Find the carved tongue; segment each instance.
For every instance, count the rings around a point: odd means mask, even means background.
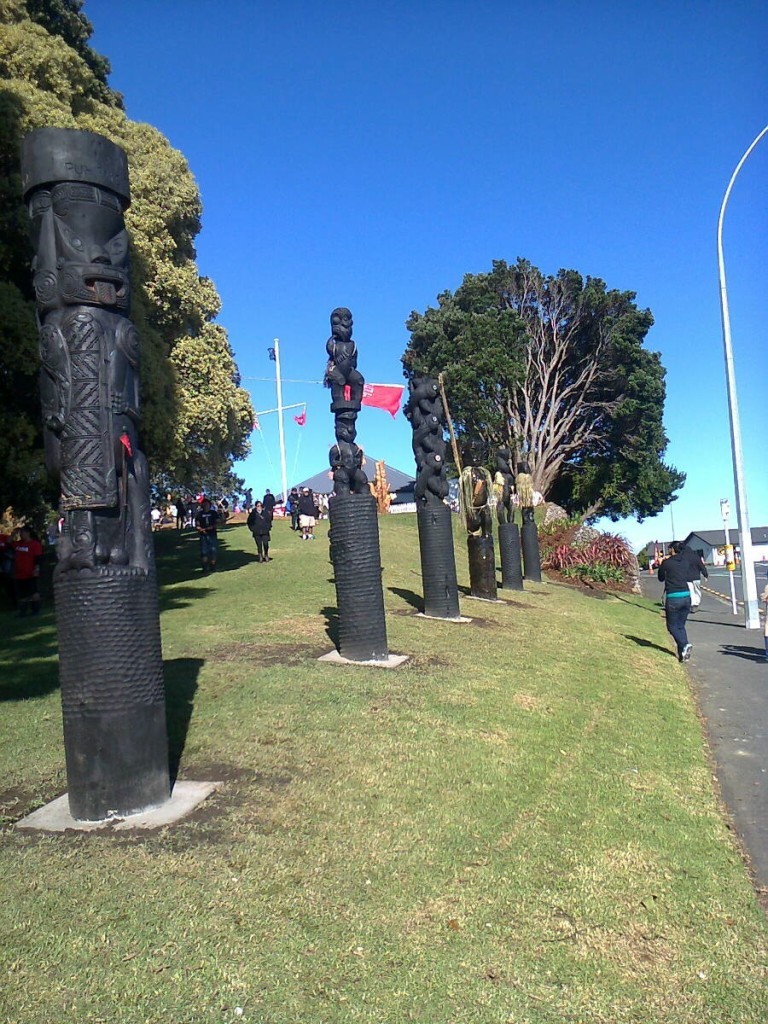
[[[114,305],[116,300],[116,291],[113,283],[96,279],[94,283],[96,295],[99,302],[106,305]]]

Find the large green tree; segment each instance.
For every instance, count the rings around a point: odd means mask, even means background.
[[[528,457],[536,489],[573,512],[617,518],[633,514],[640,520],[661,510],[684,483],[684,475],[662,461],[668,443],[662,421],[665,395],[664,372],[659,355],[642,347],[653,320],[650,311],[637,308],[634,293],[608,289],[603,281],[567,269],[547,276],[522,258],[513,265],[494,260],[490,273],[467,275],[455,293],[447,291],[438,296],[438,307],[411,313],[406,325],[412,335],[403,359],[406,374],[444,372],[452,412],[460,434],[482,441],[488,449],[507,444]]]
[[[221,305],[212,281],[200,276],[195,261],[194,239],[200,229],[201,205],[198,188],[183,156],[153,127],[126,118],[122,97],[108,86],[109,63],[89,46],[92,27],[82,12],[82,0],[0,0],[0,468],[0,512],[8,503],[25,512],[34,509],[46,495],[37,386],[37,347],[32,298],[26,211],[21,202],[19,147],[23,133],[42,126],[77,128],[102,133],[127,150],[133,201],[126,218],[132,244],[133,317],[142,338],[142,436],[155,479],[191,488],[204,479],[229,478],[233,462],[247,454],[253,415],[248,393],[243,390],[225,329],[214,322]]]

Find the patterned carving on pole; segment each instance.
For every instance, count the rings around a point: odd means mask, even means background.
[[[331,336],[326,344],[328,359],[324,383],[331,389],[331,410],[334,414],[336,443],[330,450],[329,459],[333,474],[335,495],[329,500],[330,552],[334,572],[339,622],[339,655],[349,661],[386,661],[389,655],[386,632],[377,510],[377,506],[363,469],[363,453],[356,443],[356,420],[361,407],[364,379],[357,367],[357,347],[352,338],[353,321],[351,312],[345,308],[336,308],[331,315]]]
[[[409,399],[403,410],[413,429],[412,443],[417,469],[417,477],[414,490],[417,507],[417,518],[424,597],[424,611],[426,615],[440,618],[457,619],[460,615],[450,507],[444,502],[449,492],[445,468],[446,443],[444,437],[445,414],[438,381],[427,376],[412,378],[409,385]]]
[[[498,448],[496,471],[494,479],[494,490],[496,505],[502,578],[503,589],[523,590],[523,577],[520,533],[518,525],[514,521],[514,484],[512,452],[508,447]]]
[[[497,600],[497,591],[491,510],[492,482],[489,471],[482,465],[482,452],[477,444],[469,443],[462,452],[463,466],[460,492],[462,512],[468,534],[468,548],[471,596],[487,600]]]
[[[534,518],[534,498],[533,483],[528,462],[520,461],[517,466],[516,488],[521,510],[522,519],[521,538],[525,578],[535,582],[541,582],[542,578],[541,573],[540,550],[537,527]]]
[[[76,820],[97,820],[134,813],[163,804],[170,796],[164,689],[157,588],[149,511],[149,482],[146,458],[139,446],[139,337],[130,320],[128,241],[123,214],[130,202],[126,154],[103,136],[77,130],[44,128],[27,135],[22,144],[22,179],[35,248],[34,285],[40,329],[41,389],[46,464],[59,485],[63,520],[54,584],[59,641],[59,659],[70,812]]]

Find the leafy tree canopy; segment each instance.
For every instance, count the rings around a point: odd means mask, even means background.
[[[78,128],[102,133],[123,147],[128,155],[132,200],[126,219],[132,243],[132,316],[142,340],[142,437],[155,479],[187,488],[199,486],[202,478],[230,480],[233,461],[247,454],[253,417],[248,394],[241,388],[238,370],[224,329],[213,322],[221,307],[214,283],[198,274],[194,244],[202,211],[198,188],[184,157],[153,127],[128,120],[122,108],[122,98],[107,86],[109,63],[88,46],[93,29],[81,10],[83,0],[2,0],[0,7],[0,233],[0,466],[0,508],[13,504],[18,511],[33,511],[46,496],[37,381],[37,344],[30,267],[32,252],[27,236],[27,213],[21,201],[19,146],[24,133],[43,126]],[[205,368],[205,388],[200,387],[201,367]]]
[[[530,462],[535,488],[571,512],[617,518],[633,514],[640,520],[661,510],[684,483],[684,475],[662,461],[668,444],[662,421],[665,395],[664,372],[659,355],[642,347],[653,320],[650,311],[637,308],[634,293],[608,289],[603,281],[567,269],[548,276],[521,258],[513,265],[494,260],[490,273],[466,275],[456,293],[442,292],[436,308],[411,313],[406,325],[412,336],[402,359],[406,375],[444,372],[450,407],[459,434],[482,441],[488,450],[509,445]]]

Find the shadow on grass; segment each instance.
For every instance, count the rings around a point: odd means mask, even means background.
[[[169,767],[172,786],[176,781],[193,711],[194,698],[198,685],[198,677],[204,663],[203,659],[187,658],[179,658],[164,661],[164,671],[166,702],[166,719],[169,748]]]
[[[321,609],[321,614],[325,615],[326,623],[326,634],[336,649],[338,650],[340,641],[339,622],[339,618],[338,609],[334,606],[327,606]]]
[[[389,591],[405,600],[408,604],[419,612],[423,613],[424,609],[424,602],[421,596],[411,590],[397,587],[388,587]]]
[[[622,634],[624,638],[633,642],[639,646],[648,648],[652,648],[674,657],[677,655],[667,647],[664,647],[646,639],[632,635]]]
[[[58,646],[53,609],[50,604],[46,604],[39,616],[16,619],[10,612],[6,622],[2,622],[2,651],[0,655],[0,702],[43,697],[57,689],[59,685],[57,655]]]
[[[764,648],[746,647],[748,646],[727,644],[720,647],[720,653],[726,655],[740,658],[758,663],[764,663],[766,659]]]
[[[170,586],[199,577],[201,572],[199,541],[197,534],[190,530],[180,533],[175,530],[167,530],[154,534],[155,548],[158,576],[161,586]],[[218,554],[216,574],[238,570],[257,561],[257,553],[229,547],[228,536],[233,530],[246,529],[242,525],[221,527],[218,536]],[[197,591],[194,596],[205,596],[206,591]]]

